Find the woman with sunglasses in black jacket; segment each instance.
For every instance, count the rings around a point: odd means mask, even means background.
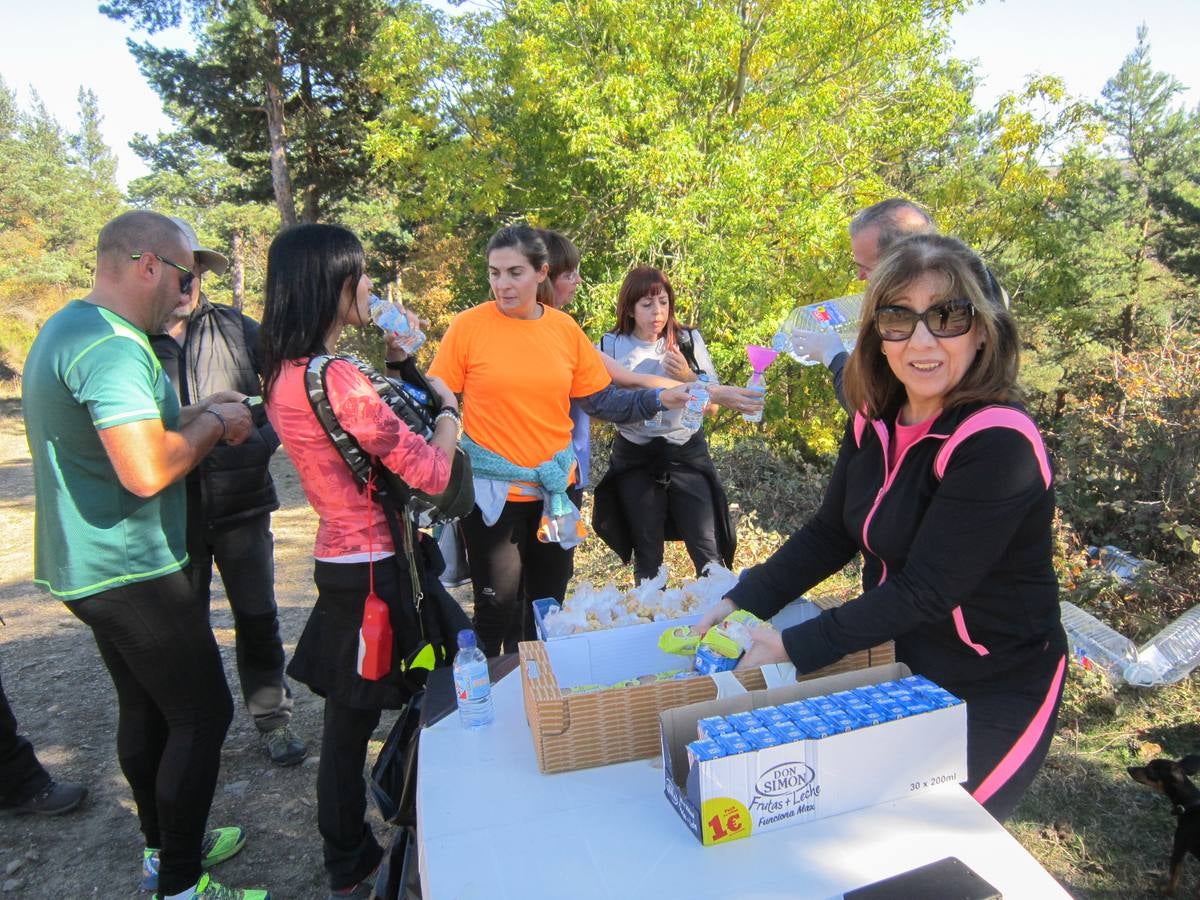
[[[857,413],[849,425],[820,511],[763,564],[747,571],[737,586],[700,623],[704,629],[738,607],[765,618],[863,553],[863,593],[858,598],[782,632],[759,629],[742,667],[791,660],[801,673],[818,669],[851,652],[893,639],[898,660],[966,700],[968,720],[968,791],[1000,821],[1009,815],[1041,765],[1052,738],[1065,677],[1067,644],[1060,620],[1052,552],[1053,487],[1051,466],[1038,428],[1018,402],[1018,336],[1012,316],[989,285],[981,260],[957,239],[919,234],[896,244],[879,264],[865,299],[858,343],[846,371],[847,396]]]

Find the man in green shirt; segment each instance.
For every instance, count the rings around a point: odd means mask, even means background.
[[[201,871],[241,850],[246,838],[239,827],[204,832],[219,767],[220,748],[232,716],[232,701],[204,605],[195,602],[183,569],[187,564],[183,476],[221,440],[236,444],[246,439],[252,425],[239,393],[222,391],[182,410],[146,336],[159,331],[192,284],[191,249],[179,227],[162,215],[139,210],[118,216],[100,230],[95,285],[87,298],[71,302],[46,322],[31,348],[24,371],[22,404],[36,481],[35,580],[90,626],[115,686],[119,705],[117,753],[133,794],[146,843],[143,855],[143,885],[165,898],[267,898],[266,892],[223,889]]]

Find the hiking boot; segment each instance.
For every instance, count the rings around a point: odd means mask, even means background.
[[[205,834],[201,848],[201,869],[207,869],[234,856],[246,845],[246,835],[242,828],[235,826],[215,828]],[[156,891],[158,887],[160,849],[145,848],[143,855],[143,876],[139,888],[148,891]]]
[[[240,889],[228,887],[212,881],[209,875],[206,873],[201,876],[195,889],[194,900],[270,900],[270,894],[267,890],[253,889]],[[161,895],[155,893],[155,900],[161,900]]]
[[[267,754],[273,764],[282,767],[289,767],[299,764],[306,758],[308,751],[305,743],[292,732],[289,725],[283,725],[260,735],[260,744],[263,752]]]
[[[87,787],[72,783],[59,783],[51,780],[42,790],[24,802],[11,807],[12,812],[19,815],[34,814],[51,816],[66,813],[78,807],[87,795]]]

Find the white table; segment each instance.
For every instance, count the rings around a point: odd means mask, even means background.
[[[664,797],[661,760],[655,759],[552,775],[537,771],[532,739],[524,718],[519,669],[495,684],[496,721],[488,728],[465,731],[455,713],[421,733],[417,803],[421,879],[425,900],[570,898],[574,900],[665,900],[824,899],[946,856],[957,856],[1011,899],[1070,897],[1016,841],[958,786],[950,785],[901,800],[712,847],[702,847]]]

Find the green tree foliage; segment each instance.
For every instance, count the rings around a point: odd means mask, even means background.
[[[486,15],[458,19],[448,31],[429,17],[393,23],[382,32],[376,70],[388,106],[372,136],[372,148],[385,168],[431,173],[422,184],[430,209],[450,209],[484,239],[492,226],[520,216],[576,237],[585,253],[584,274],[591,287],[577,303],[594,333],[611,325],[616,288],[632,261],[658,265],[669,271],[679,290],[683,316],[699,324],[725,377],[748,375],[742,344],[766,340],[789,307],[846,292],[850,268],[845,226],[852,209],[887,192],[887,175],[909,156],[942,139],[970,102],[944,58],[946,20],[962,3],[925,0],[880,4],[867,1],[696,3],[656,0],[563,3],[546,0],[510,0]],[[800,432],[831,450],[834,419],[809,403],[817,384],[780,365],[771,403],[789,401]]]
[[[239,0],[220,4],[190,0],[191,24],[197,42],[194,51],[157,48],[150,43],[128,43],[144,75],[194,142],[218,151],[228,163],[244,175],[229,200],[259,202],[273,198],[284,225],[318,220],[337,204],[362,190],[370,167],[363,151],[366,124],[379,112],[379,99],[364,86],[362,69],[379,24],[386,19],[388,4],[382,0]],[[153,32],[181,23],[184,0],[117,0],[101,6],[101,12]]]
[[[103,142],[98,129],[102,119],[94,93],[80,90],[80,126],[78,132],[65,132],[35,94],[29,112],[20,111],[14,93],[0,79],[0,289],[6,297],[19,296],[44,286],[85,287],[90,283],[96,235],[102,224],[121,210],[121,197],[115,182],[116,159]]]

